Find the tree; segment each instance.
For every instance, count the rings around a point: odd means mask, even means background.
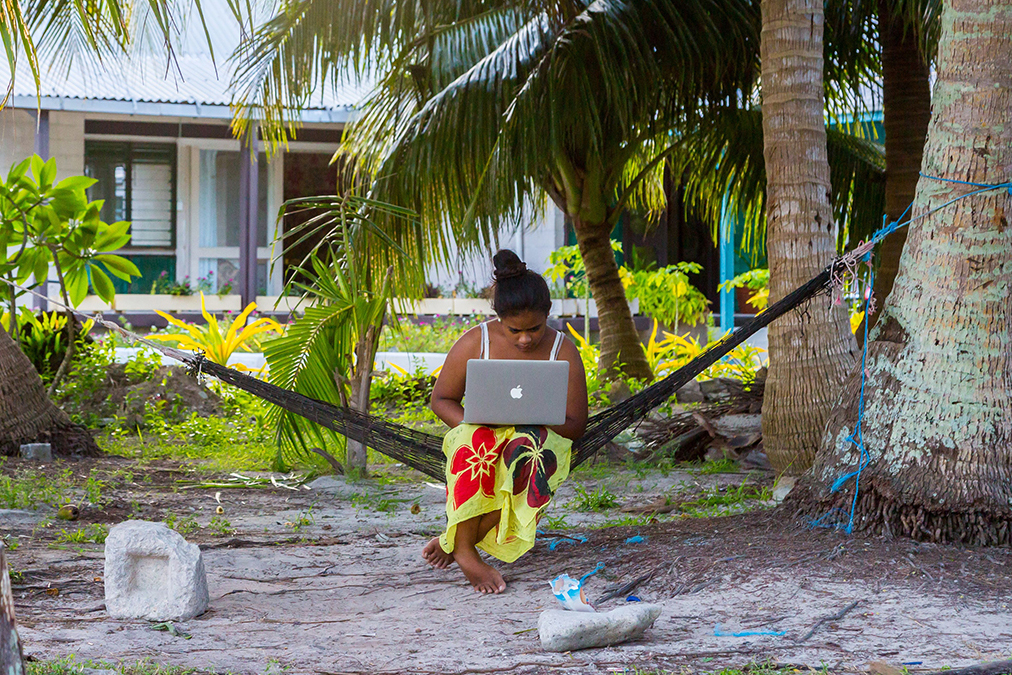
[[[830,194],[830,180],[823,109],[823,4],[821,0],[762,0],[762,117],[767,186],[767,253],[770,271],[770,303],[774,303],[815,275],[836,255],[836,238]],[[787,315],[769,327],[770,364],[763,405],[763,428],[766,451],[774,467],[781,472],[800,473],[811,465],[827,417],[841,385],[855,360],[856,346],[844,307],[832,305],[827,297],[814,298],[804,310]]]
[[[833,411],[813,472],[805,508],[815,514],[837,506],[850,509],[859,477],[855,529],[906,535],[922,540],[963,542],[980,545],[1012,543],[1012,426],[1007,409],[1012,396],[1012,314],[1008,305],[1012,277],[1012,229],[1009,225],[1012,131],[1007,114],[1012,105],[1012,3],[977,0],[952,0],[943,7],[932,112],[912,216],[894,287],[871,334],[863,378],[860,368],[850,374],[841,402]],[[954,181],[1006,186],[965,196],[977,189]],[[867,455],[848,439],[858,426]],[[839,490],[831,491],[838,478],[850,474]]]
[[[16,456],[22,444],[37,442],[49,442],[55,454],[67,455],[78,454],[96,454],[98,449],[91,435],[86,429],[72,423],[68,416],[49,400],[44,386],[33,365],[1,326],[0,329],[0,455]]]
[[[17,631],[14,612],[14,601],[11,588],[4,543],[0,539],[0,671],[8,675],[23,675],[26,671],[23,659],[22,649]]]
[[[883,86],[883,123],[885,135],[886,161],[885,214],[891,223],[900,218],[914,199],[930,113],[931,99],[928,62],[932,48],[932,29],[937,23],[937,11],[931,2],[897,2],[893,0],[878,0],[879,41],[882,52]],[[879,263],[875,271],[874,296],[884,301],[892,289],[907,234],[905,228],[886,239],[877,253]],[[882,302],[866,318],[874,327]],[[856,332],[859,341],[863,339],[863,329]]]
[[[570,217],[598,308],[602,345],[601,370],[647,379],[651,376],[610,248],[610,233],[626,206],[659,207],[664,165],[658,158],[670,143],[669,130],[711,104],[750,90],[756,71],[754,60],[758,16],[751,0],[596,4],[557,2],[542,8],[436,3],[425,14],[412,14],[414,3],[394,3],[388,33],[397,25],[404,33],[390,36],[366,21],[360,33],[343,24],[338,32],[327,18],[332,15],[372,17],[376,2],[349,2],[354,11],[338,3],[302,0],[257,33],[252,58],[239,77],[246,105],[265,114],[269,124],[312,89],[311,82],[339,76],[338,66],[350,62],[345,54],[365,43],[379,61],[383,84],[352,131],[349,146],[375,177],[371,194],[375,199],[411,207],[421,214],[424,231],[402,230],[401,246],[438,257],[449,237],[464,249],[488,248],[500,227],[523,219],[526,205],[542,203],[546,195]]]

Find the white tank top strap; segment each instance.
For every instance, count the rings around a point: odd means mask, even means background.
[[[480,355],[480,358],[485,360],[489,359],[489,345],[488,322],[483,322],[480,324],[482,336],[482,343]]]
[[[563,341],[563,335],[561,331],[556,331],[556,337],[554,342],[549,360],[554,361],[556,360]]]

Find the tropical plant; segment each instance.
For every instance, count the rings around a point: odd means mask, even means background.
[[[108,224],[100,220],[101,200],[89,202],[85,190],[97,181],[84,176],[72,176],[54,184],[57,170],[55,158],[44,162],[37,154],[13,166],[0,188],[0,253],[0,276],[22,286],[33,276],[37,285],[48,278],[51,266],[55,271],[64,305],[74,307],[79,305],[91,287],[102,300],[112,302],[115,292],[110,275],[127,281],[141,273],[132,262],[114,253],[128,243],[130,223],[125,221]],[[50,396],[67,371],[75,349],[76,321],[68,321],[67,325],[66,355],[48,387]],[[12,313],[16,313],[16,297],[11,284],[9,302]]]
[[[26,308],[21,308],[16,322],[17,328],[15,333],[18,337],[21,349],[30,360],[44,382],[50,382],[63,360],[67,349],[65,340],[67,317],[57,312],[48,313],[43,312],[38,316]],[[87,320],[76,334],[77,343],[75,351],[79,352],[85,343],[85,339],[93,326],[93,320]],[[0,327],[11,333],[13,327],[9,313],[5,312],[0,316]]]
[[[389,269],[381,279],[375,279],[367,263],[378,248],[388,248],[392,242],[367,216],[365,208],[411,222],[412,212],[350,195],[290,200],[283,205],[279,217],[310,210],[319,212],[290,232],[289,250],[316,234],[325,233],[307,255],[287,284],[283,296],[298,290],[307,306],[304,315],[289,327],[285,335],[264,345],[271,383],[323,401],[368,412],[374,360],[391,297],[393,270]],[[281,468],[293,453],[307,452],[313,444],[322,449],[331,444],[341,447],[346,443],[342,435],[280,408],[273,406],[267,420],[277,428],[278,452],[275,462]],[[360,442],[349,440],[346,447],[346,463],[351,472],[366,473],[366,451]],[[416,271],[408,269],[408,275],[416,276]]]
[[[659,327],[656,319],[646,345],[646,354],[655,372],[666,375],[674,372],[702,354],[707,349],[707,343],[689,334],[677,335],[664,331],[661,340],[657,336]],[[696,380],[703,380],[721,377],[729,377],[748,383],[753,381],[759,369],[766,366],[765,350],[743,343],[698,375]]]
[[[1012,483],[1006,477],[1012,462],[1012,420],[1007,412],[1012,395],[1012,315],[1009,311],[1009,289],[1012,266],[1012,228],[1007,226],[1012,172],[1012,126],[1007,123],[1012,100],[1012,4],[967,0],[944,3],[931,117],[911,223],[892,294],[887,298],[861,364],[853,368],[828,424],[815,465],[809,511],[819,517],[838,506],[844,521],[831,517],[820,522],[860,530],[909,536],[919,540],[1007,546],[1012,542]],[[962,182],[1001,187],[985,191]]]
[[[673,328],[681,324],[688,325],[704,324],[708,325],[712,323],[712,314],[709,308],[710,302],[701,291],[689,282],[688,274],[698,274],[703,266],[693,262],[680,262],[654,270],[643,270],[632,273],[632,282],[627,289],[627,294],[638,299],[640,312]]]
[[[224,332],[216,317],[207,311],[203,292],[201,292],[201,313],[207,325],[203,326],[188,323],[159,310],[154,311],[172,325],[183,329],[187,333],[157,334],[149,337],[153,340],[168,342],[175,342],[177,347],[202,352],[208,360],[227,367],[229,359],[237,350],[252,351],[247,343],[268,332],[274,332],[282,336],[286,330],[276,321],[267,317],[259,317],[247,325],[247,321],[258,305],[254,302],[249,303],[243,311],[232,320],[229,326]],[[231,365],[237,370],[246,371],[254,370],[240,363]],[[262,372],[262,368],[255,371]]]
[[[748,303],[759,312],[765,310],[768,305],[769,295],[769,268],[757,268],[738,275],[733,278],[718,285],[718,290],[722,291],[740,288],[748,288],[753,291],[748,299]]]

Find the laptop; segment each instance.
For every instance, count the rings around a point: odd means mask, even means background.
[[[565,423],[568,391],[569,362],[564,361],[471,359],[467,364],[464,404],[464,422],[474,424],[507,425],[560,425]]]

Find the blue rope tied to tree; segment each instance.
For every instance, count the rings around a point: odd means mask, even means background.
[[[868,316],[874,279],[874,270],[870,269],[865,304],[864,338],[861,365],[861,380],[857,420],[851,434],[845,439],[845,443],[853,444],[859,451],[859,460],[857,469],[841,476],[831,485],[830,493],[837,493],[851,478],[855,478],[855,488],[847,522],[845,526],[838,523],[830,524],[822,524],[824,520],[841,509],[834,509],[812,522],[811,527],[833,527],[852,535],[857,501],[859,496],[861,474],[871,462],[871,457],[863,441],[862,428],[865,409],[865,392],[867,380],[867,362],[869,325]],[[908,206],[897,220],[886,224],[887,216],[883,215],[883,226],[872,235],[867,243],[857,248],[865,250],[859,256],[859,260],[871,264],[871,249],[892,233],[916,220],[926,217],[964,198],[991,191],[1005,188],[1012,197],[1012,181],[998,184],[984,184],[945,178],[920,173],[921,177],[933,180],[972,186],[979,189],[960,195],[928,211],[917,218],[903,219],[911,210],[913,203]]]

